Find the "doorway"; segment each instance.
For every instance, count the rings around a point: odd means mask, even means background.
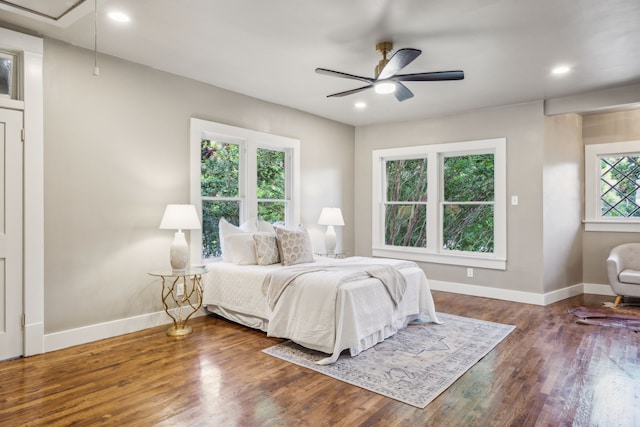
[[[23,145],[22,141],[23,117],[23,111],[0,109],[0,360],[18,357],[24,355],[23,330],[23,294],[24,290],[23,279],[23,196],[24,192],[23,175]]]

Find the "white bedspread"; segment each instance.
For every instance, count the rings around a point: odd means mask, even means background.
[[[302,275],[313,274],[314,280],[319,280],[329,296],[334,299],[337,292],[336,288],[347,282],[366,279],[372,277],[378,279],[385,287],[395,306],[401,301],[406,289],[406,282],[404,276],[398,271],[399,265],[394,266],[376,263],[349,262],[350,260],[333,265],[310,263],[282,268],[268,273],[263,284],[262,291],[266,295],[269,306],[273,310],[284,290]],[[411,262],[408,267],[416,265]],[[322,271],[326,274],[318,274]]]
[[[265,276],[284,267],[280,265],[268,266],[242,266],[226,263],[213,263],[208,265],[209,273],[204,276],[204,295],[203,304],[212,311],[247,325],[265,330],[269,336],[288,338],[306,347],[330,354],[321,364],[334,363],[343,349],[348,349],[353,356],[392,335],[412,321],[429,321],[438,322],[433,301],[425,275],[415,263],[389,259],[352,257],[345,260],[331,260],[323,258],[310,265],[316,267],[346,263],[376,265],[385,264],[395,266],[405,279],[407,285],[404,295],[397,305],[392,301],[386,288],[378,279],[372,278],[345,282],[337,286],[327,286],[327,280],[343,273],[322,271],[298,276],[292,285],[285,288],[272,311],[268,306],[266,295],[261,291]],[[251,324],[242,320],[245,314],[264,321]]]

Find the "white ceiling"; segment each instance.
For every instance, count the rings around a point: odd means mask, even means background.
[[[98,51],[254,97],[353,125],[407,120],[467,110],[564,96],[590,91],[640,83],[640,0],[234,0],[98,0]],[[315,68],[320,67],[371,77],[380,58],[375,51],[376,42],[391,39],[396,49],[406,47],[421,49],[423,54],[401,72],[408,73],[461,69],[466,73],[463,81],[405,83],[416,96],[400,104],[393,95],[377,95],[372,90],[341,98],[325,98],[328,94],[360,87],[360,82],[315,74]],[[94,0],[87,0],[58,22],[17,12],[0,2],[0,22],[91,49],[94,43]],[[106,16],[113,9],[131,15],[131,22],[124,24],[111,21]],[[560,63],[574,67],[571,73],[560,77],[551,75],[550,70]],[[355,110],[354,103],[361,100],[369,104],[365,110]],[[59,3],[77,3],[72,0],[55,0]],[[110,73],[107,68],[101,67],[101,75]],[[94,71],[92,63],[87,66],[87,73]]]

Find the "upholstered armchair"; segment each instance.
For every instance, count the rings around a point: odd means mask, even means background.
[[[619,304],[623,296],[640,297],[640,243],[629,243],[617,246],[612,249],[607,260],[607,271],[610,284],[616,296],[614,307]]]

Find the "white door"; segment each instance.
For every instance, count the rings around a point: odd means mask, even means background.
[[[23,112],[14,110],[0,109],[0,360],[17,357],[23,355],[23,337],[22,324],[23,302],[23,209],[23,148],[21,135],[23,118]]]

